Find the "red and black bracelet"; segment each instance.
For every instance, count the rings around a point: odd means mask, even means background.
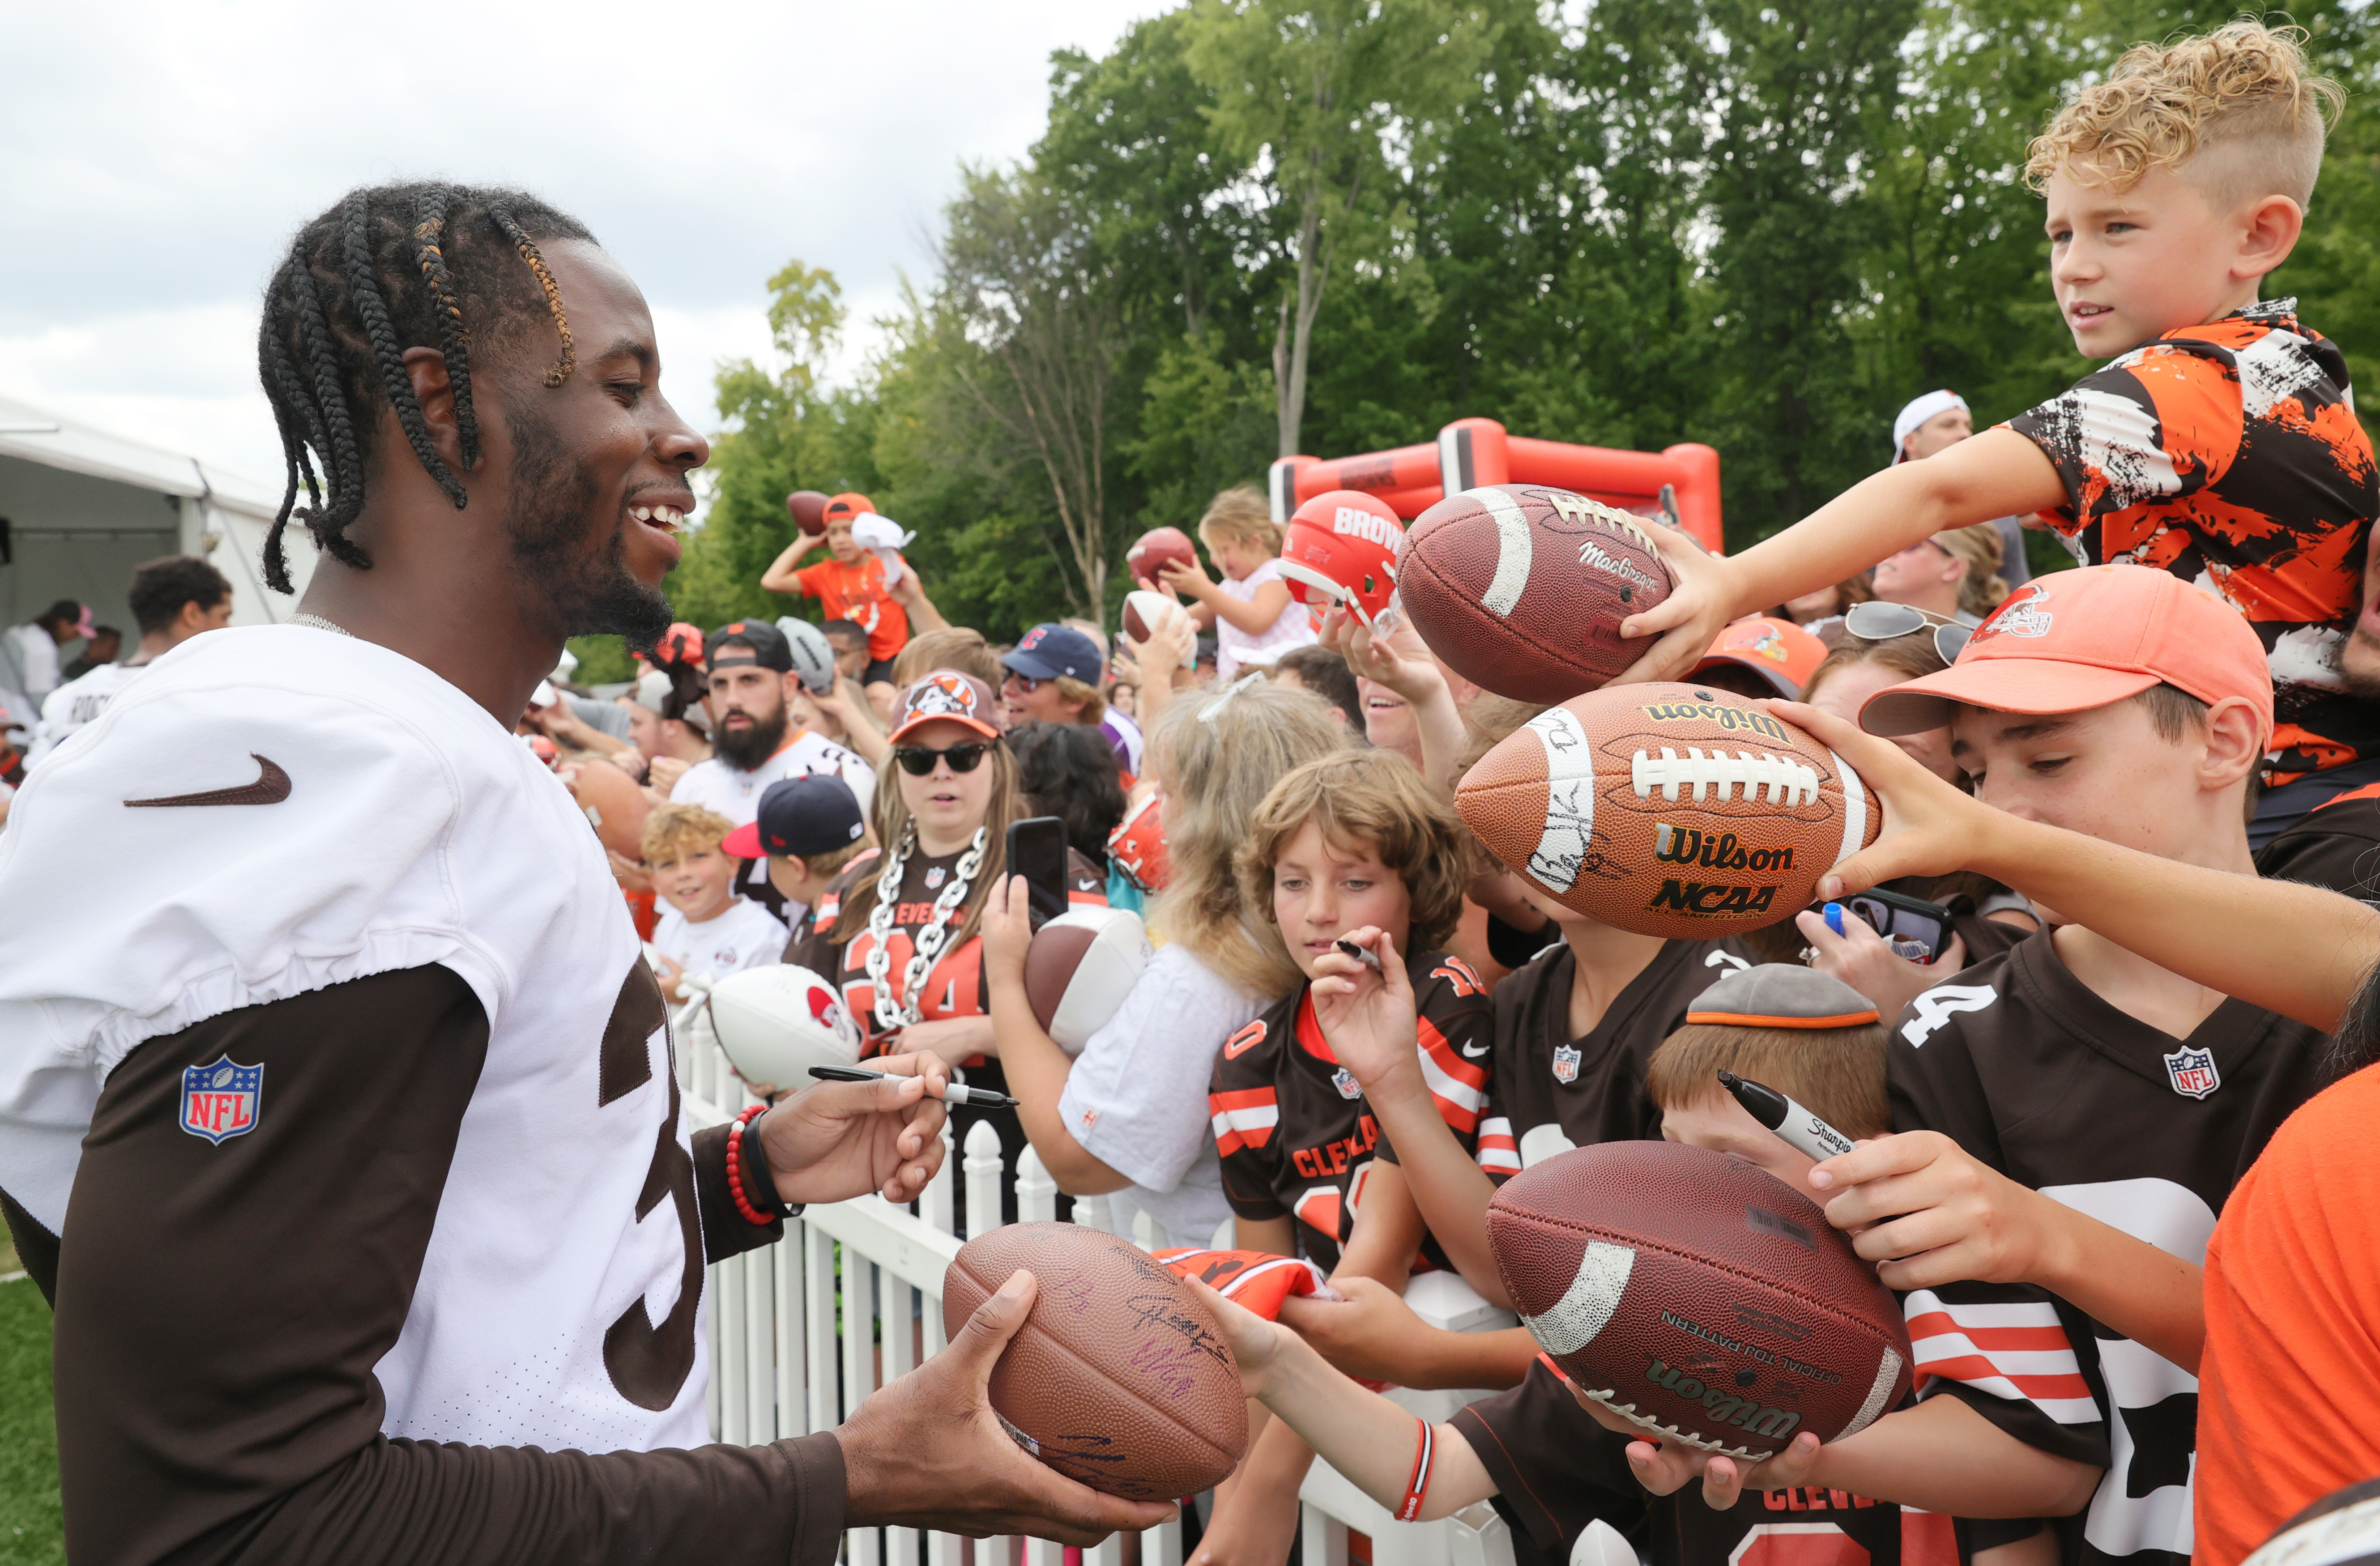
[[[1427,1418],[1418,1418],[1417,1442],[1413,1467],[1403,1494],[1394,1514],[1398,1522],[1414,1522],[1419,1517],[1427,1494],[1434,1453],[1434,1428]]]
[[[744,1109],[728,1129],[725,1156],[728,1190],[739,1213],[751,1223],[764,1226],[776,1221],[775,1218],[759,1210],[745,1191],[742,1175],[744,1161],[741,1155],[741,1144],[747,1123],[769,1108],[767,1104],[754,1104]],[[770,1206],[782,1207],[782,1202],[772,1200]]]

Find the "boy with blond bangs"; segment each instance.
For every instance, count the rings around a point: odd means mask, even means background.
[[[1317,1018],[1311,986],[1322,959],[1354,930],[1378,928],[1393,938],[1420,1005],[1412,1041],[1443,1125],[1467,1147],[1475,1140],[1484,1096],[1490,1016],[1484,985],[1462,960],[1438,950],[1458,922],[1471,859],[1463,823],[1403,758],[1378,751],[1341,751],[1300,765],[1271,786],[1250,821],[1235,863],[1245,907],[1272,922],[1305,981],[1224,1041],[1213,1067],[1209,1095],[1224,1192],[1235,1216],[1238,1248],[1306,1257],[1360,1308],[1396,1302],[1412,1269],[1447,1266],[1397,1168],[1377,1158],[1381,1134],[1354,1076],[1335,1057]],[[1277,1559],[1288,1549],[1309,1452],[1287,1427],[1260,1433],[1215,1516],[1214,1559]],[[1506,1386],[1524,1368],[1527,1352],[1495,1338],[1441,1332],[1427,1358],[1406,1352],[1407,1337],[1372,1341],[1366,1324],[1410,1315],[1402,1311],[1328,1317],[1335,1357],[1367,1362],[1366,1374],[1415,1386]],[[1283,1318],[1303,1329],[1303,1300],[1283,1307]]]
[[[1650,1446],[1601,1426],[1549,1357],[1536,1355],[1519,1387],[1464,1407],[1432,1430],[1427,1468],[1415,1461],[1419,1421],[1331,1367],[1298,1336],[1210,1295],[1249,1391],[1383,1507],[1409,1521],[1442,1518],[1488,1499],[1512,1527],[1518,1566],[1555,1566],[1596,1521],[1623,1530],[1656,1566],[1722,1566],[1755,1559],[1897,1566],[2030,1566],[2054,1559],[2054,1546],[2036,1520],[1952,1524],[1950,1507],[2045,1511],[2086,1499],[2096,1471],[2002,1438],[1992,1452],[1986,1425],[1980,1453],[1906,1436],[1906,1410],[1825,1450],[1830,1472],[1724,1510],[1688,1494],[1645,1499],[1630,1475],[1635,1449]],[[1751,1163],[1802,1190],[1815,1161],[1758,1123],[1718,1083],[1722,1069],[1779,1089],[1852,1136],[1881,1136],[1888,1127],[1884,1027],[1873,1006],[1839,981],[1803,967],[1772,965],[1732,973],[1705,992],[1653,1058],[1648,1079],[1666,1140],[1714,1149]],[[1774,1534],[1791,1557],[1752,1555],[1756,1541]],[[1871,1498],[1899,1493],[1910,1505]]]
[[[1679,591],[1625,624],[1623,635],[1667,634],[1623,678],[1679,678],[1729,620],[1842,579],[1937,532],[2005,515],[2040,512],[2081,564],[2145,564],[2210,589],[2248,620],[2265,649],[2277,698],[2260,816],[2284,821],[2327,795],[2283,786],[2311,774],[2380,759],[2380,710],[2347,692],[2338,655],[2359,608],[2360,576],[2380,491],[2372,445],[2354,415],[2345,359],[2337,346],[2298,322],[2294,299],[2259,300],[2260,281],[2290,255],[2321,164],[2325,120],[2344,100],[2338,84],[2309,75],[2298,31],[2242,19],[2202,37],[2130,50],[2107,79],[2083,90],[2034,144],[2027,174],[2046,198],[2053,291],[2079,351],[2112,361],[2054,399],[1934,455],[1876,474],[1787,530],[1733,557],[1678,554]]]
[[[730,819],[698,805],[665,804],[653,808],[646,821],[641,849],[658,894],[664,903],[650,945],[662,965],[659,982],[673,1002],[687,1000],[683,982],[689,975],[713,980],[778,959],[787,945],[787,927],[758,904],[737,896],[733,882],[739,862],[723,845],[735,828]],[[839,780],[821,780],[840,788]]]

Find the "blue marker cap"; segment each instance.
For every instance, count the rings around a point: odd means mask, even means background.
[[[1844,934],[1844,908],[1840,903],[1830,902],[1824,905],[1824,917],[1829,929],[1839,936]]]

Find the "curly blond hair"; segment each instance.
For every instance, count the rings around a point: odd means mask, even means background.
[[[2345,105],[2345,91],[2334,80],[2309,73],[2304,30],[2242,18],[2206,34],[2163,45],[2139,44],[2125,52],[2107,79],[2083,89],[2030,144],[2025,176],[2034,189],[2070,165],[2079,179],[2123,191],[2155,168],[2190,166],[2191,176],[2224,212],[2252,197],[2277,193],[2306,206],[2315,185],[2327,126]]]
[[[1451,936],[1462,916],[1463,893],[1474,869],[1470,832],[1454,810],[1403,757],[1386,750],[1348,750],[1320,757],[1287,772],[1272,786],[1252,818],[1234,860],[1245,907],[1259,918],[1273,920],[1274,864],[1308,822],[1318,826],[1327,844],[1345,853],[1369,849],[1403,881],[1409,898],[1410,927],[1402,955],[1437,950]]]

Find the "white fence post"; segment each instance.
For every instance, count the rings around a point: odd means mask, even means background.
[[[1056,1215],[1057,1184],[1048,1172],[1038,1152],[1028,1145],[1020,1155],[1014,1185],[1016,1191],[1019,1222],[1054,1221]]]

